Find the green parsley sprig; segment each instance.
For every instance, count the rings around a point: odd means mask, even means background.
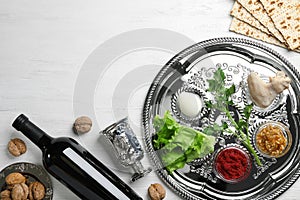
[[[231,130],[226,122],[221,125],[215,124],[212,126],[206,127],[203,132],[210,135],[214,132],[227,132],[231,133],[240,140],[243,144],[253,156],[257,164],[261,166],[262,164],[259,158],[250,142],[250,138],[248,132],[248,123],[251,113],[253,105],[246,105],[243,112],[245,119],[239,119],[239,121],[235,121],[230,112],[229,107],[234,105],[233,101],[232,101],[231,97],[235,92],[235,85],[232,85],[228,88],[225,87],[225,81],[226,77],[222,69],[219,68],[214,72],[213,79],[207,80],[209,85],[208,92],[211,92],[214,97],[214,101],[205,101],[207,107],[213,109],[219,110],[221,112],[225,113],[231,124],[235,129],[235,131]]]

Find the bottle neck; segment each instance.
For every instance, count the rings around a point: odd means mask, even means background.
[[[51,137],[38,127],[29,120],[25,115],[22,114],[18,116],[13,123],[12,126],[19,131],[20,131],[35,144],[40,148],[43,149],[46,145],[50,143],[53,138]]]

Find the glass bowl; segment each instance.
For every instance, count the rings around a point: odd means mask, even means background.
[[[251,159],[249,155],[241,146],[234,144],[230,144],[220,149],[216,153],[214,157],[214,169],[213,169],[216,176],[223,181],[232,184],[240,182],[246,179],[249,175],[252,167],[252,163]]]
[[[253,138],[255,147],[259,152],[262,155],[269,158],[278,158],[284,156],[289,150],[291,146],[292,142],[292,136],[288,127],[283,124],[279,122],[272,121],[270,122],[266,122],[259,126],[255,132],[254,136]]]

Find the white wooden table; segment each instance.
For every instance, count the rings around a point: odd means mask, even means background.
[[[229,36],[242,37],[228,31],[231,20],[229,13],[234,1],[212,0],[161,0],[137,0],[124,1],[118,0],[107,1],[99,0],[80,1],[68,0],[56,0],[48,1],[34,0],[28,1],[6,0],[0,0],[0,131],[1,137],[0,144],[0,169],[12,163],[24,161],[41,164],[41,151],[26,138],[11,127],[11,123],[18,114],[25,113],[42,128],[53,136],[69,136],[75,138],[87,148],[100,160],[108,166],[127,183],[131,175],[128,170],[120,167],[116,160],[111,154],[110,146],[98,136],[98,132],[118,119],[127,115],[138,137],[142,142],[141,119],[141,114],[144,98],[151,81],[162,66],[177,52],[194,43],[213,38]],[[92,131],[87,134],[79,136],[74,134],[71,129],[74,119],[80,115],[88,115],[93,118],[94,124]],[[7,142],[14,137],[20,137],[27,143],[28,149],[27,153],[17,158],[10,156],[7,152]],[[146,177],[130,185],[142,196],[147,200],[147,189],[150,184],[156,182],[163,184],[162,180],[153,172]],[[54,200],[71,200],[78,199],[75,195],[53,178]],[[266,44],[283,55],[299,69],[300,55],[275,46]],[[299,199],[298,195],[300,191],[300,179],[278,199]],[[167,199],[181,199],[173,192],[167,188]],[[93,66],[94,60],[98,67],[86,72],[86,66]],[[149,168],[150,164],[147,154],[143,162],[145,166]]]

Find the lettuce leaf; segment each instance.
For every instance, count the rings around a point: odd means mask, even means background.
[[[178,124],[174,118],[171,115],[167,110],[163,118],[156,116],[153,121],[154,127],[156,131],[156,139],[153,140],[154,146],[162,160],[163,163],[167,170],[171,174],[175,170],[183,168],[185,164],[194,160],[194,159],[203,157],[208,154],[214,151],[215,137],[207,135],[189,127]]]

